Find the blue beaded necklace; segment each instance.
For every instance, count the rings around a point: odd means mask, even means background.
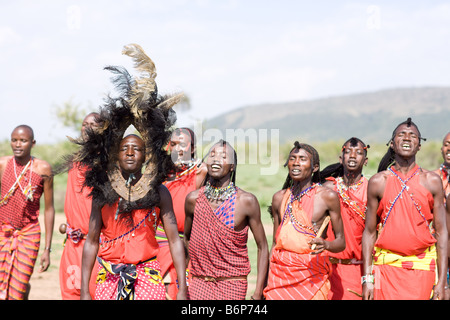
[[[283,225],[287,217],[292,221],[292,225],[296,231],[307,235],[316,236],[316,232],[313,227],[304,225],[299,222],[295,217],[292,211],[292,203],[297,200],[301,202],[302,197],[308,193],[311,190],[321,184],[314,184],[309,187],[301,192],[297,194],[293,194],[293,187],[290,188],[290,199],[286,207],[286,208],[281,225]]]

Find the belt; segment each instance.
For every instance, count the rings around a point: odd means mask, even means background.
[[[362,260],[358,260],[354,258],[350,259],[340,259],[332,257],[329,257],[330,261],[332,264],[336,264],[353,265],[359,265],[363,263]]]
[[[72,228],[68,223],[66,224],[62,224],[60,227],[60,231],[63,235],[65,232],[67,236],[66,239],[70,239],[72,242],[76,244],[80,242],[81,240],[86,239],[87,235],[82,233],[81,229],[79,228],[76,229]]]
[[[203,280],[207,282],[213,282],[224,281],[243,280],[247,280],[247,276],[243,276],[225,277],[216,277],[216,278],[208,276],[201,276],[193,275],[193,278],[198,278]]]

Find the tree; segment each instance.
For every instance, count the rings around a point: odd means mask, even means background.
[[[80,132],[82,124],[84,117],[89,113],[86,109],[81,107],[81,104],[74,103],[72,97],[61,105],[55,105],[54,107],[55,115],[60,122],[61,122],[64,127],[72,128],[75,132]]]

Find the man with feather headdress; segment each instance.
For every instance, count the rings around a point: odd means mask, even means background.
[[[105,68],[115,74],[113,81],[119,93],[119,97],[114,98],[110,96],[99,112],[104,126],[95,131],[87,130],[87,139],[75,142],[81,144],[81,149],[69,160],[81,163],[87,167],[84,186],[92,188],[92,208],[88,234],[83,251],[81,293],[81,299],[89,299],[89,280],[96,256],[100,265],[97,280],[96,299],[165,299],[165,292],[157,259],[158,247],[155,237],[155,233],[159,218],[162,221],[167,235],[179,282],[178,300],[186,298],[185,262],[184,245],[179,237],[170,194],[166,187],[162,185],[173,165],[169,156],[164,150],[171,133],[170,129],[175,120],[175,112],[170,108],[180,100],[181,95],[169,96],[159,96],[155,80],[156,74],[154,63],[138,45],[132,44],[124,47],[123,53],[133,58],[136,68],[142,76],[134,79],[123,67],[109,67]],[[123,136],[130,125],[134,126],[140,135]]]

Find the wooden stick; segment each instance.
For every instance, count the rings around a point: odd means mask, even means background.
[[[321,237],[323,232],[328,225],[328,224],[330,220],[330,216],[326,216],[326,217],[323,222],[317,234],[316,238],[320,238]],[[315,250],[316,245],[315,243],[311,246],[311,250]]]
[[[362,297],[362,295],[348,288],[347,289],[348,291],[358,296],[358,297]]]

